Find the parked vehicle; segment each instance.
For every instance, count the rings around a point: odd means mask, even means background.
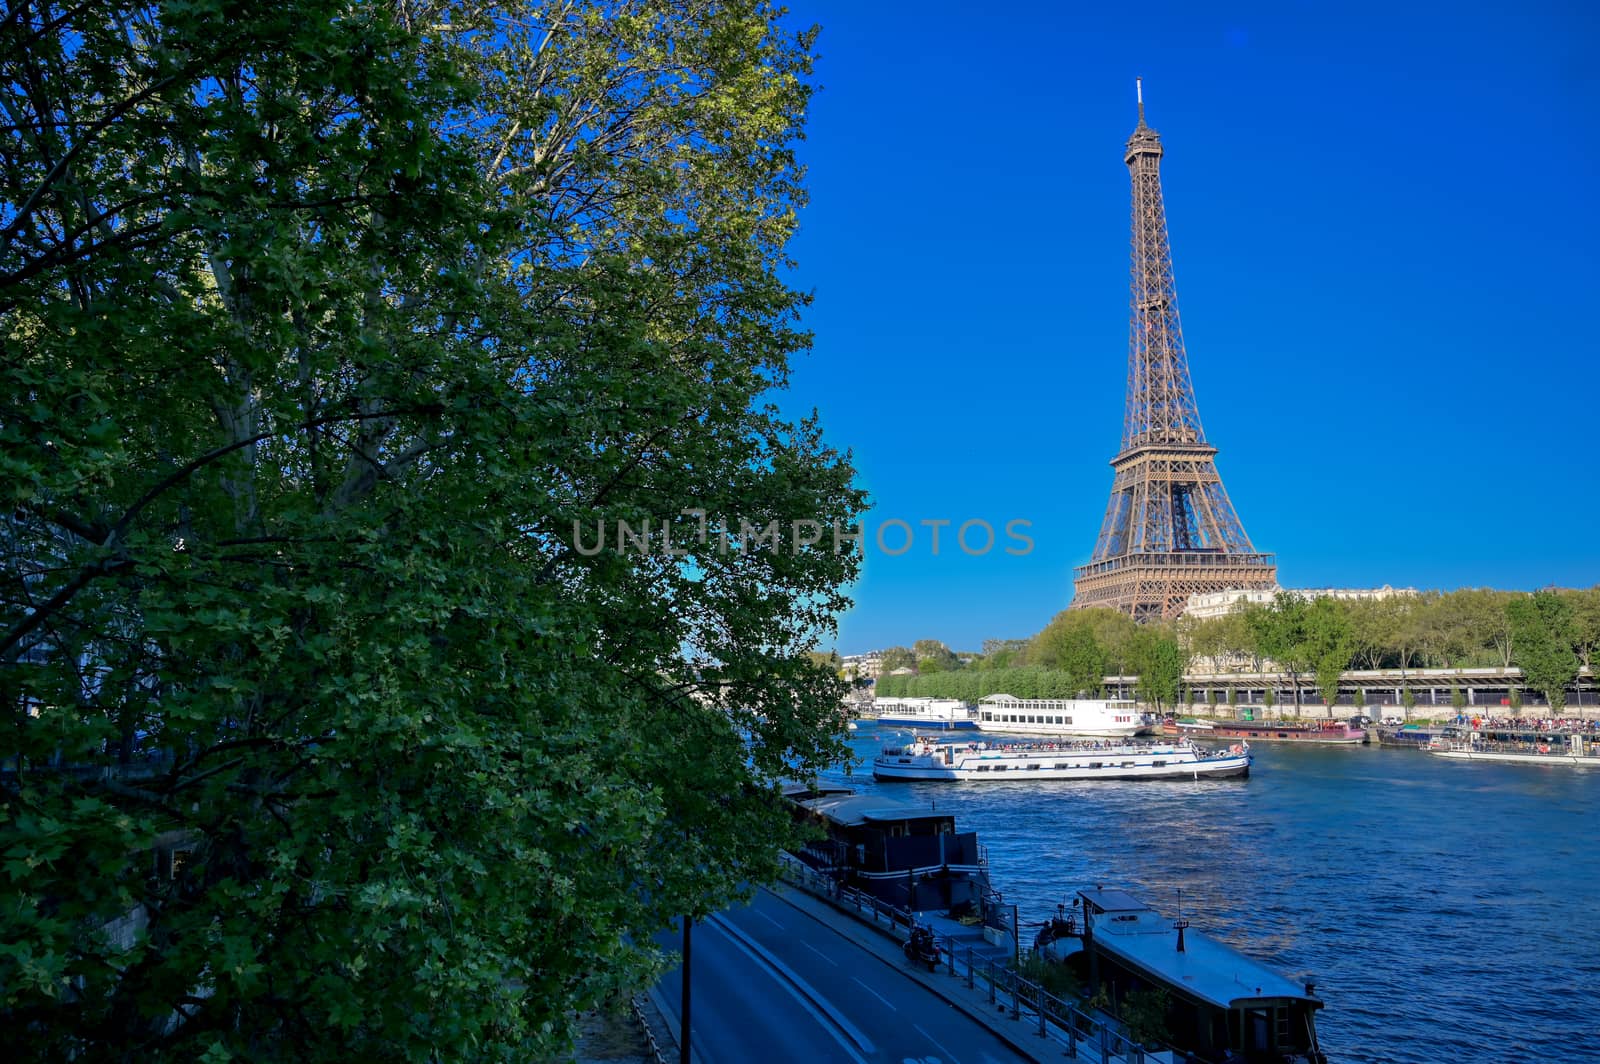
[[[941,951],[930,928],[919,924],[912,927],[909,938],[903,946],[906,957],[914,963],[925,964],[929,972],[936,970],[941,956]]]

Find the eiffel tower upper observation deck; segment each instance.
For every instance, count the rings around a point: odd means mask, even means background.
[[[1216,448],[1208,445],[1199,419],[1180,323],[1159,171],[1163,151],[1158,133],[1145,123],[1141,81],[1138,87],[1138,124],[1127,144],[1125,159],[1132,178],[1132,279],[1129,368],[1121,452],[1111,462],[1115,475],[1110,499],[1091,561],[1077,570],[1072,608],[1111,607],[1141,620],[1176,617],[1191,594],[1235,588],[1275,588],[1275,557],[1255,551],[1234,510],[1214,463]]]

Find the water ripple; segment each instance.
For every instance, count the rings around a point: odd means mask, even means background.
[[[1028,921],[1041,921],[1083,884],[1121,885],[1169,914],[1181,905],[1197,926],[1294,978],[1314,980],[1327,1005],[1317,1025],[1324,1049],[1337,1064],[1494,1064],[1510,1060],[1600,1060],[1600,1040],[1589,998],[1597,980],[1589,893],[1600,878],[1600,855],[1590,826],[1600,805],[1600,773],[1581,770],[1452,762],[1407,750],[1261,746],[1250,781],[1152,784],[1128,781],[1091,783],[877,784],[860,768],[848,784],[934,802],[987,845],[994,884]],[[869,761],[881,739],[869,730],[854,741]]]

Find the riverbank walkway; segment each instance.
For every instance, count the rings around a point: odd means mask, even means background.
[[[804,871],[795,871],[794,882],[758,891],[757,907],[769,913],[791,911],[794,919],[779,919],[793,927],[821,925],[833,934],[816,935],[804,947],[820,956],[841,939],[849,944],[850,964],[831,980],[793,980],[805,995],[821,998],[811,1004],[823,1014],[836,1012],[839,1001],[871,994],[892,1014],[906,982],[916,984],[990,1034],[1023,1061],[1046,1062],[1083,1061],[1098,1064],[1179,1064],[1183,1057],[1168,1051],[1145,1051],[1054,998],[1042,999],[1044,1016],[1035,1003],[1042,1001],[1012,972],[1013,946],[987,942],[981,929],[941,917],[919,916],[920,921],[934,930],[945,952],[934,973],[908,962],[902,948],[908,933],[903,923],[871,907],[834,899],[824,889],[808,890]],[[927,1015],[896,1015],[895,1019],[908,1034],[904,1046],[880,1034],[869,1052],[850,1052],[851,1059],[895,1061],[925,1059],[914,1043],[921,1042],[911,1031],[926,1035]],[[654,1013],[675,1044],[661,1047],[663,1058],[672,1059],[678,1049],[676,972],[650,993],[646,1013]],[[763,1020],[758,1015],[706,1015],[714,1006],[708,1001],[695,1007],[696,1050],[706,1045],[711,1025],[759,1026]],[[771,1041],[761,1058],[770,1063],[801,1058],[787,1051],[780,1041]],[[692,1058],[705,1064],[720,1064],[720,1054],[694,1052]],[[862,965],[861,952],[883,963]],[[944,1055],[962,1060],[962,1054],[950,1052]]]

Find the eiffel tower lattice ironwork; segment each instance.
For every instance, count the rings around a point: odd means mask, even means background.
[[[1176,617],[1192,594],[1236,588],[1271,589],[1276,586],[1275,557],[1254,550],[1232,505],[1215,466],[1216,448],[1207,444],[1196,405],[1180,323],[1159,171],[1163,151],[1158,133],[1145,123],[1141,83],[1138,87],[1138,124],[1127,144],[1125,159],[1132,178],[1132,285],[1129,366],[1122,448],[1111,464],[1115,472],[1111,495],[1091,562],[1077,569],[1072,608],[1111,607],[1141,620]]]

